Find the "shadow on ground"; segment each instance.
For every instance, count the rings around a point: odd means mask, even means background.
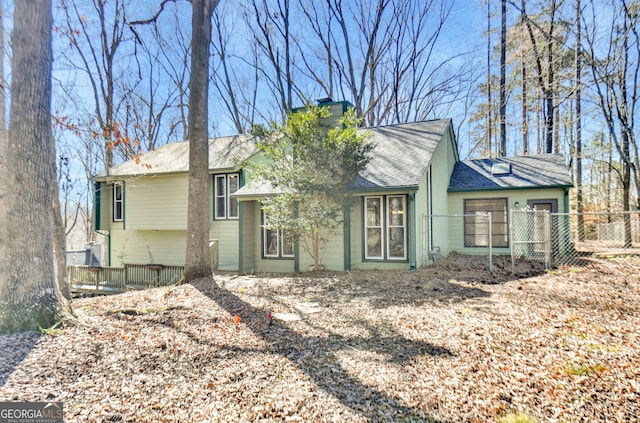
[[[311,378],[318,387],[338,400],[344,405],[370,421],[389,421],[391,415],[393,420],[439,422],[421,411],[407,406],[400,400],[374,386],[367,385],[351,375],[342,367],[336,351],[351,348],[366,350],[383,354],[388,360],[403,361],[418,356],[422,357],[435,356],[453,356],[453,352],[440,346],[421,341],[414,341],[405,338],[388,327],[379,330],[369,327],[369,336],[362,338],[330,334],[326,337],[306,336],[292,329],[284,322],[274,321],[272,325],[255,325],[254,322],[264,322],[264,311],[246,302],[230,291],[220,287],[208,280],[193,285],[230,314],[240,316],[254,334],[268,343],[270,353],[277,354],[287,358]],[[364,322],[355,322],[356,326]]]
[[[4,386],[6,382],[15,369],[27,356],[36,345],[41,338],[41,334],[32,332],[30,333],[19,333],[7,335],[0,335],[0,387]]]

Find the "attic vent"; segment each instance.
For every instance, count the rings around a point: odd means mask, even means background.
[[[508,163],[499,162],[501,163],[494,163],[492,166],[492,175],[507,175],[511,173],[511,165]]]

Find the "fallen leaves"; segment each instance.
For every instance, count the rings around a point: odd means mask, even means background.
[[[218,276],[222,290],[204,282],[106,297],[77,299],[74,304],[82,324],[51,336],[20,334],[0,337],[0,400],[53,400],[65,402],[65,421],[431,421],[514,421],[519,418],[541,421],[631,421],[640,415],[640,286],[638,258],[593,263],[579,269],[564,269],[515,281],[506,274],[471,271],[459,256],[454,263],[415,272],[378,272],[322,273],[311,276]]]

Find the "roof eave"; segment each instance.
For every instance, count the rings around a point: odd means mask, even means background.
[[[91,180],[95,182],[104,182],[117,181],[125,179],[134,179],[144,177],[172,176],[181,175],[188,175],[188,170],[182,170],[178,171],[156,172],[134,174],[98,175],[93,176]],[[242,169],[238,167],[227,167],[223,168],[208,169],[208,175],[241,171]]]
[[[568,188],[572,188],[574,184],[558,184],[556,185],[535,186],[521,187],[498,187],[476,188],[467,188],[455,189],[448,188],[447,191],[452,193],[457,192],[468,192],[491,191],[504,191],[523,190],[552,189],[561,188],[563,189]]]
[[[408,192],[417,191],[420,187],[417,185],[407,185],[405,186],[379,187],[371,188],[355,188],[349,189],[352,191],[352,195],[358,195],[364,193],[372,193],[395,192]]]
[[[131,179],[135,179],[145,177],[171,176],[185,174],[189,173],[186,171],[173,171],[171,172],[159,172],[132,174],[123,174],[97,175],[92,177],[92,181],[97,182],[106,182],[126,180]]]

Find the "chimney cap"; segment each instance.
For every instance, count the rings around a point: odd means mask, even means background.
[[[334,100],[330,97],[326,97],[324,98],[318,99],[316,100],[318,104],[323,104],[332,103],[333,101]]]

